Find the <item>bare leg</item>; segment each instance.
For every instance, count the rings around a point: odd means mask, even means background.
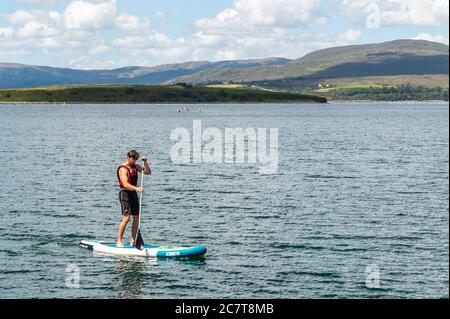
[[[130,241],[131,245],[134,245],[137,234],[138,227],[139,217],[138,215],[134,215],[133,217],[132,230],[131,239]]]
[[[122,220],[119,226],[119,228],[117,242],[116,246],[119,247],[123,247],[122,238],[123,240],[123,235],[125,231],[125,229],[128,223],[130,218],[130,214],[128,213],[124,215],[123,216]]]

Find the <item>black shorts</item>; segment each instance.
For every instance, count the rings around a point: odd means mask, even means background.
[[[139,215],[139,199],[136,191],[129,191],[122,189],[119,192],[119,199],[121,206],[122,215],[128,214],[128,213],[132,215]]]

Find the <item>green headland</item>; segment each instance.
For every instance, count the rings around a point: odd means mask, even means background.
[[[312,95],[273,91],[250,88],[197,87],[182,83],[171,85],[89,85],[67,86],[57,86],[41,88],[11,89],[0,89],[0,103],[6,103],[127,103],[326,103],[328,99]]]

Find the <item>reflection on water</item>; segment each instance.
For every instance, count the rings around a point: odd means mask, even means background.
[[[157,261],[153,258],[139,258],[126,256],[119,256],[117,259],[117,264],[116,266],[118,279],[117,282],[117,288],[118,298],[140,298],[142,294],[143,283],[145,282],[144,277],[145,277],[149,267],[157,266]]]
[[[151,292],[151,287],[156,284],[161,275],[154,268],[159,266],[168,267],[175,265],[180,268],[181,273],[183,270],[201,267],[206,265],[206,258],[202,256],[201,257],[181,258],[151,258],[136,256],[116,256],[116,262],[117,286],[116,290],[118,294],[117,298],[143,298]]]

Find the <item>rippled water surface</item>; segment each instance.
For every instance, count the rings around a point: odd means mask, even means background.
[[[449,297],[449,233],[448,197],[449,165],[449,104],[417,104],[399,105],[377,104],[330,104],[326,105],[202,105],[203,112],[177,113],[174,105],[0,105],[0,154],[2,185],[0,206],[3,216],[0,227],[0,298],[213,298],[388,298]],[[115,169],[131,146],[150,155],[154,174],[145,181],[143,235],[147,244],[207,244],[208,252],[205,258],[185,260],[157,260],[96,255],[77,246],[81,239],[114,240],[121,215]],[[202,127],[279,128],[279,167],[276,175],[260,175],[259,164],[197,164],[177,165],[170,161],[170,132],[179,126],[192,130],[193,119],[202,120]],[[65,268],[75,264],[80,270],[80,288],[67,288],[66,281],[71,282]],[[376,284],[377,268],[379,272],[379,288]]]

